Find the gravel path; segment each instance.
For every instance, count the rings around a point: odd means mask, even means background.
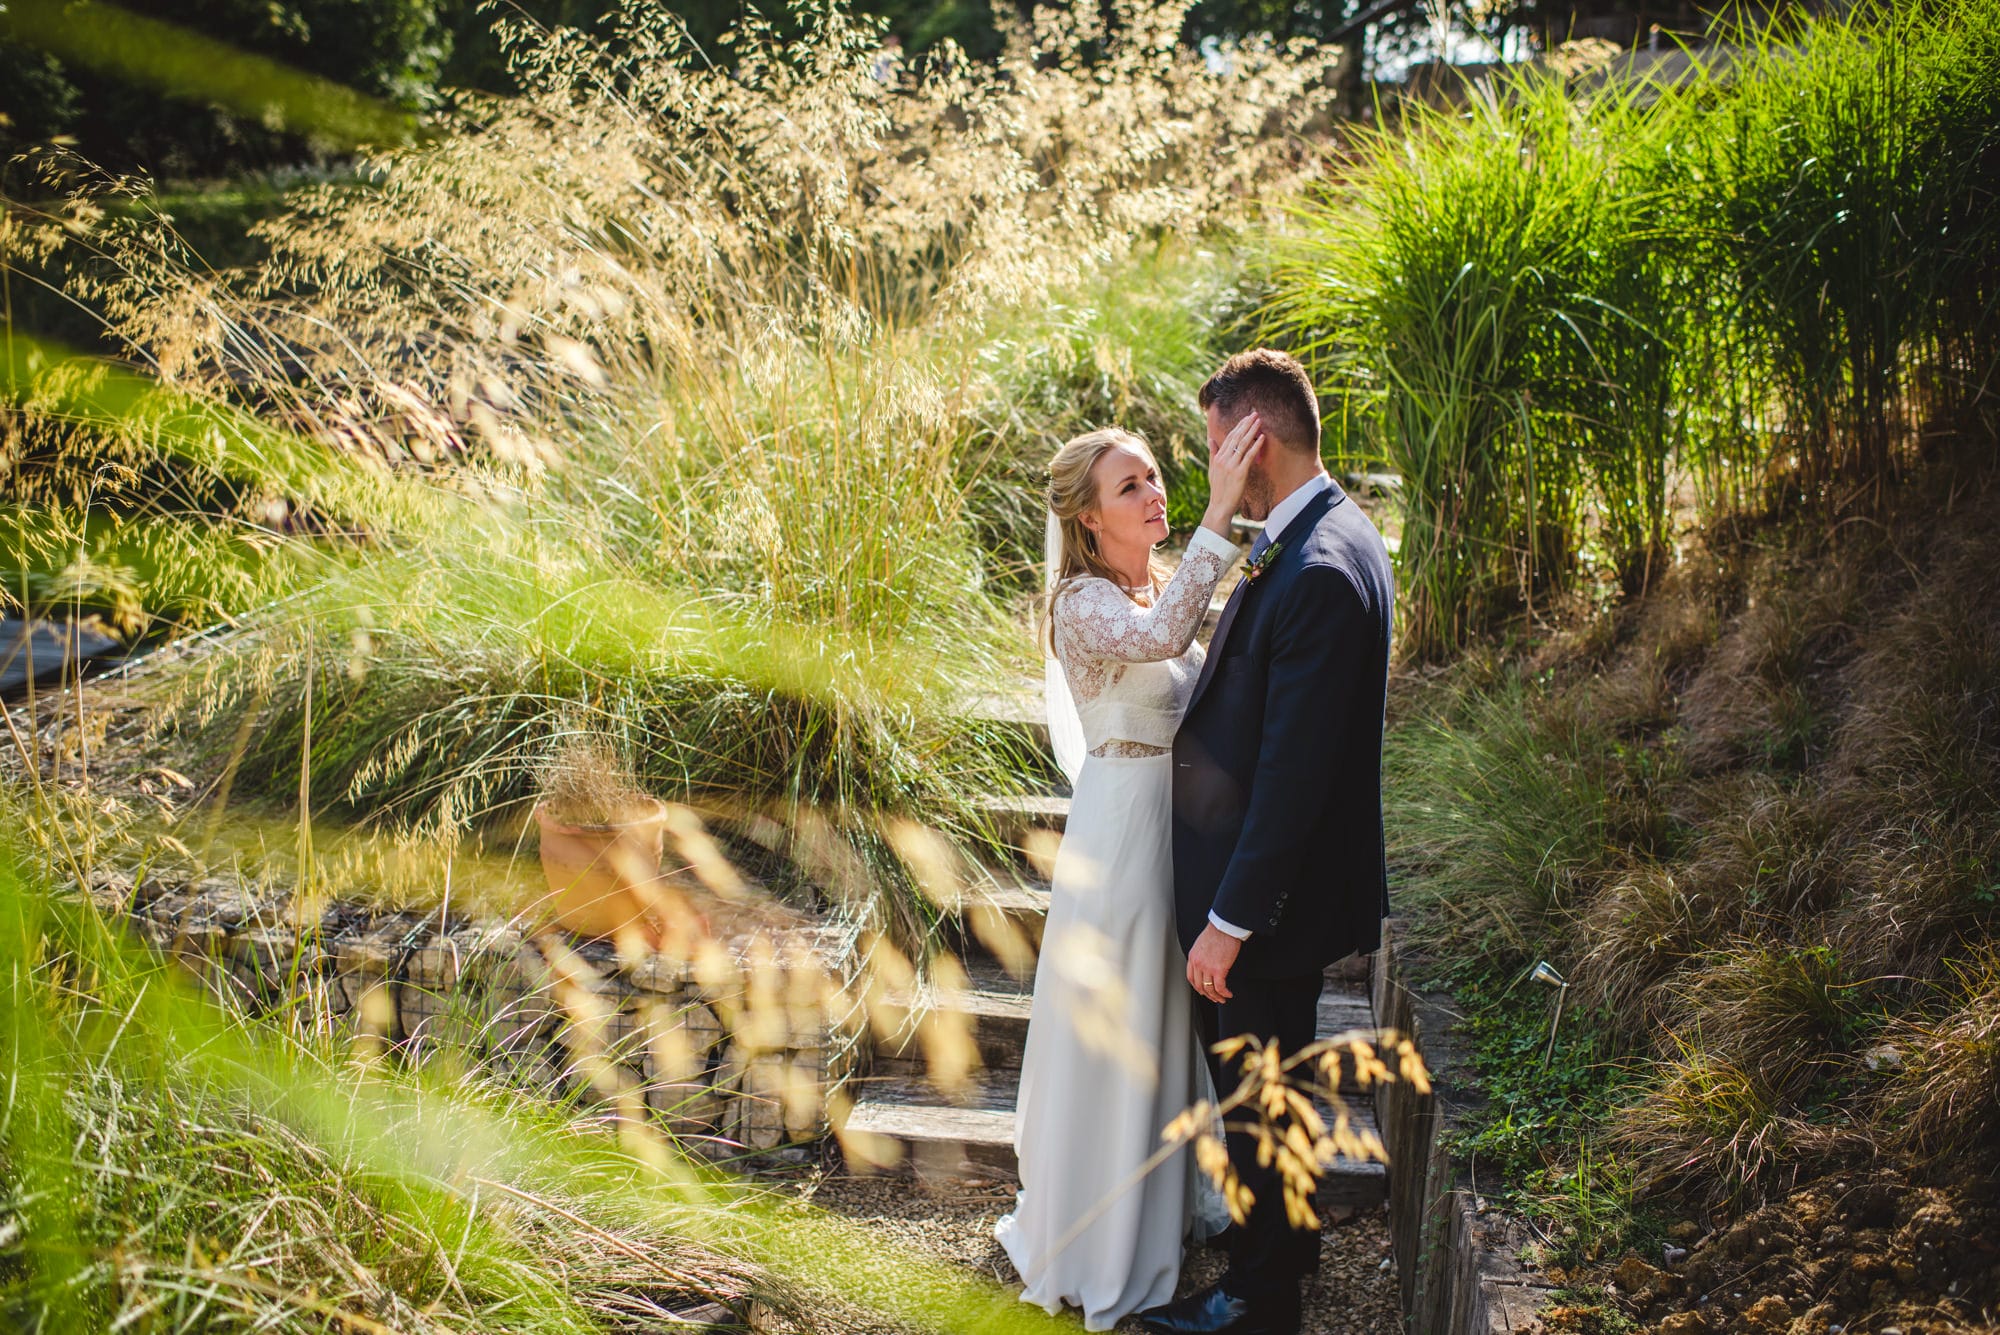
[[[800,1195],[822,1209],[864,1223],[898,1243],[953,1262],[1014,1288],[1018,1283],[1004,1253],[991,1234],[994,1222],[1013,1205],[1013,1184],[972,1182],[930,1190],[905,1178],[826,1176],[801,1185]],[[1401,1335],[1394,1271],[1382,1268],[1391,1244],[1385,1213],[1377,1209],[1322,1231],[1321,1270],[1306,1287],[1302,1335]],[[1225,1261],[1219,1252],[1200,1249],[1191,1254],[1180,1283],[1183,1295],[1219,1277]],[[1139,1332],[1138,1322],[1129,1318],[1118,1330]]]

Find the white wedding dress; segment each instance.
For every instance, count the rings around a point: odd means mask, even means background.
[[[1054,610],[1054,648],[1064,681],[1051,684],[1051,730],[1061,731],[1061,684],[1073,696],[1084,749],[1065,835],[1057,857],[1022,1071],[1015,1136],[1022,1185],[1015,1210],[994,1229],[1025,1285],[1023,1299],[1058,1313],[1065,1303],[1081,1308],[1089,1331],[1109,1330],[1125,1314],[1173,1299],[1184,1237],[1216,1233],[1228,1219],[1221,1199],[1183,1149],[1145,1172],[1168,1123],[1198,1099],[1214,1097],[1192,1024],[1192,999],[1174,923],[1170,814],[1173,739],[1203,661],[1195,637],[1218,580],[1238,548],[1199,528],[1177,572],[1148,608],[1103,578],[1074,579],[1060,591]]]

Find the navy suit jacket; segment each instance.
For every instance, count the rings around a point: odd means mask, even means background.
[[[1317,495],[1275,540],[1280,546],[1261,576],[1231,596],[1239,602],[1226,636],[1212,646],[1174,744],[1173,838],[1177,927],[1184,949],[1190,949],[1214,910],[1224,920],[1252,931],[1230,976],[1281,978],[1317,973],[1336,958],[1377,947],[1388,903],[1381,798],[1381,755],[1394,581],[1383,539],[1360,509],[1336,484]]]

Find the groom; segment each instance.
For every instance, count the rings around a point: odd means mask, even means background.
[[[1277,1043],[1287,1055],[1313,1041],[1324,968],[1335,959],[1377,946],[1387,904],[1380,788],[1380,764],[1393,592],[1388,552],[1373,525],[1322,468],[1318,399],[1301,364],[1282,352],[1262,348],[1232,357],[1199,390],[1212,451],[1249,413],[1257,413],[1266,442],[1243,494],[1242,513],[1266,524],[1221,617],[1175,743],[1173,850],[1178,925],[1202,1034],[1210,1043],[1242,1034]],[[1141,1315],[1146,1329],[1164,1334],[1288,1335],[1298,1329],[1301,1279],[1318,1263],[1318,1231],[1290,1228],[1276,1169],[1258,1165],[1254,1139],[1231,1130],[1227,1144],[1236,1175],[1256,1196],[1246,1225],[1235,1233],[1226,1277],[1206,1290]],[[1239,1062],[1216,1064],[1216,1086],[1225,1099],[1240,1083]]]

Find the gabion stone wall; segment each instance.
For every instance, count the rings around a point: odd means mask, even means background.
[[[289,894],[265,894],[228,879],[180,881],[101,874],[90,887],[93,900],[230,1004],[258,1015],[293,1009],[295,1020],[400,1061],[419,1062],[441,1057],[568,1096],[640,1095],[662,1128],[713,1158],[813,1141],[826,1133],[827,1100],[851,1075],[861,1034],[840,1012],[852,951],[843,933],[818,923],[789,926],[780,938],[724,930],[699,965],[658,954],[628,965],[605,943],[579,943],[555,931],[526,935],[520,925],[334,901],[299,924]],[[783,988],[791,972],[829,978],[836,990]]]

